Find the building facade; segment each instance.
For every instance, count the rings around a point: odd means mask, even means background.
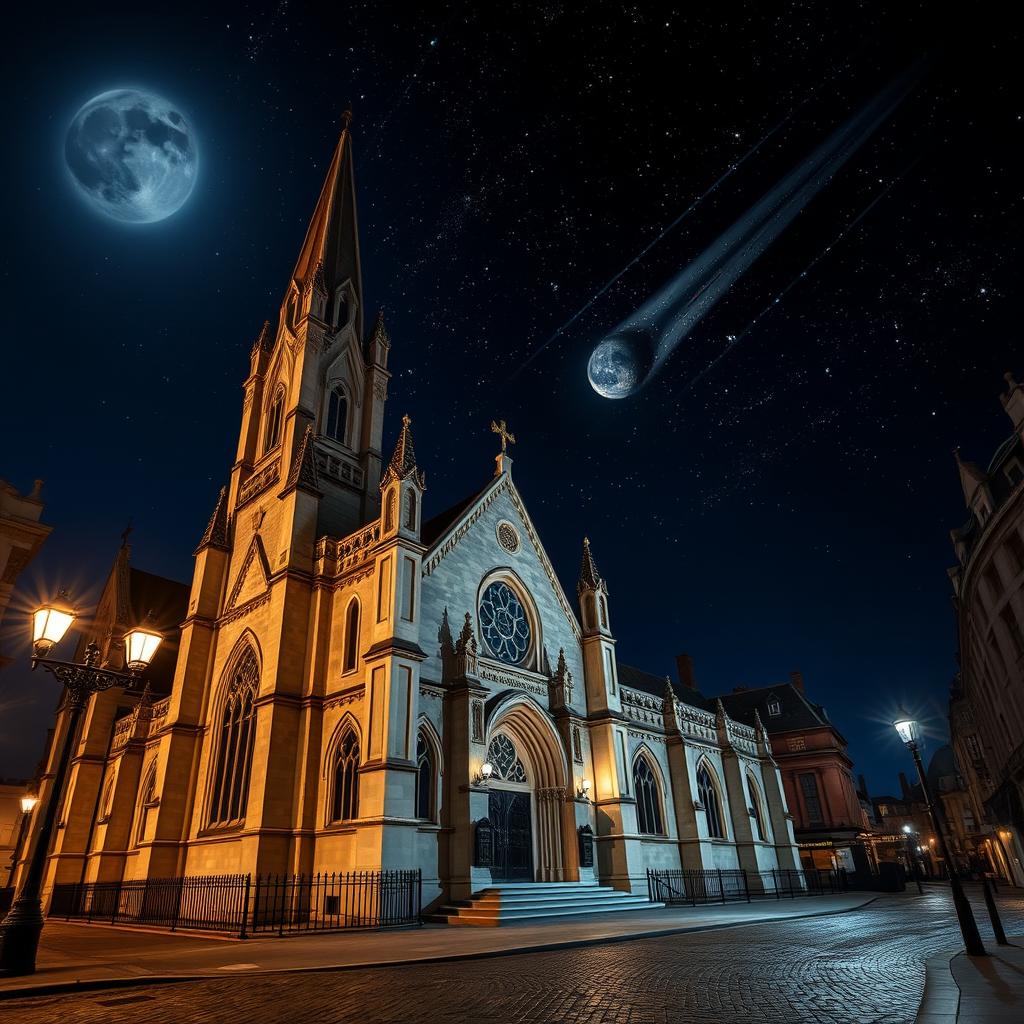
[[[782,775],[756,709],[747,723],[695,691],[625,666],[617,660],[611,597],[586,540],[572,599],[558,579],[512,475],[511,437],[503,423],[492,425],[502,444],[493,473],[476,493],[439,515],[425,516],[426,481],[414,451],[410,420],[404,417],[390,459],[382,453],[391,341],[380,316],[368,329],[364,317],[350,131],[342,133],[274,329],[266,323],[251,352],[236,460],[196,551],[193,581],[175,631],[176,663],[166,695],[155,700],[113,690],[94,698],[76,746],[76,768],[47,882],[253,872],[299,872],[421,868],[425,904],[463,897],[503,881],[600,882],[645,893],[647,868],[799,868]],[[485,865],[474,842],[482,821],[493,826],[494,845]],[[594,836],[594,863],[581,859],[581,834]],[[120,665],[121,651],[111,648],[106,663]]]
[[[869,874],[871,869],[862,838],[870,826],[858,797],[847,741],[827,715],[825,708],[807,698],[801,673],[792,672],[788,683],[753,689],[738,689],[722,700],[728,713],[741,721],[752,721],[756,715],[769,734],[773,757],[780,766],[788,808],[792,811],[796,841],[804,867],[823,869],[841,868],[851,873]]]
[[[41,496],[43,480],[36,480],[31,491],[24,495],[6,480],[0,479],[0,623],[3,622],[18,577],[35,556],[53,528],[41,522],[44,505]],[[10,658],[0,651],[0,671],[10,662]]]
[[[1016,885],[1024,885],[1024,669],[1024,487],[1024,391],[1009,373],[1001,402],[1014,430],[997,450],[986,469],[955,455],[969,518],[962,528],[950,532],[958,564],[949,570],[957,619],[960,672],[951,691],[950,720],[952,743],[974,806],[980,810],[983,836],[1005,873]]]

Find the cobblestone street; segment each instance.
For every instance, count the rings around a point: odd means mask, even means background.
[[[882,897],[863,909],[837,915],[693,933],[557,951],[390,968],[242,977],[10,1001],[4,1008],[4,1020],[10,1024],[179,1022],[405,1022],[409,1020],[493,1022],[660,1022],[757,1021],[796,1024],[825,1021],[865,1023],[914,1021],[923,988],[927,958],[960,945],[948,890],[936,889],[921,897]],[[1024,933],[1024,898],[1002,895],[999,900],[1008,934]],[[991,932],[978,891],[970,893],[984,938],[991,943]]]

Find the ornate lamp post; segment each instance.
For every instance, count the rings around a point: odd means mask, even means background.
[[[65,689],[65,705],[70,712],[57,759],[56,773],[42,813],[34,848],[18,894],[9,913],[0,924],[0,975],[22,975],[34,973],[38,946],[43,926],[41,886],[57,813],[62,804],[71,751],[83,711],[92,695],[115,686],[129,687],[136,683],[153,658],[162,640],[161,635],[150,628],[134,628],[124,636],[128,673],[98,667],[100,651],[95,642],[87,645],[84,663],[59,661],[46,657],[64,636],[75,619],[75,611],[61,602],[44,604],[32,615],[33,669],[40,666],[55,676]]]
[[[19,826],[18,836],[11,856],[7,884],[11,886],[24,841],[25,831],[32,813],[38,801],[37,794],[27,791],[20,799],[21,818]]]
[[[917,859],[917,853],[913,839],[913,830],[910,824],[903,825],[903,831],[906,837],[906,847],[908,862],[908,866],[915,880],[919,894],[923,894],[923,889]]]
[[[964,893],[946,842],[940,821],[941,812],[936,809],[926,775],[920,753],[922,743],[919,723],[906,713],[902,713],[893,724],[901,739],[911,752],[914,759],[928,812],[933,824],[941,853],[947,865],[953,900],[967,954],[981,957],[986,954],[970,905]]]

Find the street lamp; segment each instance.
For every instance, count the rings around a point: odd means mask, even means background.
[[[914,852],[913,833],[913,828],[909,823],[902,826],[902,830],[906,837],[906,845],[908,864],[910,870],[916,883],[917,889],[919,894],[923,894],[923,889],[917,859]]]
[[[914,759],[927,809],[933,824],[941,853],[947,866],[953,900],[966,951],[970,955],[978,956],[986,954],[970,905],[964,893],[946,842],[945,836],[940,826],[941,810],[935,806],[920,754],[921,732],[919,723],[904,711],[892,724],[902,740],[911,752]]]
[[[42,605],[32,614],[33,670],[40,665],[64,686],[64,704],[69,712],[57,759],[57,769],[42,813],[35,844],[19,893],[7,915],[0,924],[0,977],[35,973],[37,950],[44,922],[40,894],[42,881],[58,809],[62,804],[72,747],[83,711],[92,695],[115,686],[130,687],[137,683],[141,674],[150,664],[163,638],[155,630],[145,627],[132,629],[124,637],[128,672],[98,667],[100,649],[93,641],[86,646],[84,662],[64,662],[46,657],[67,632],[77,614],[63,600]]]
[[[11,885],[23,845],[25,833],[32,812],[38,802],[38,798],[34,792],[25,792],[20,799],[20,808],[22,813],[19,825],[18,836],[12,851],[9,864],[7,886]]]

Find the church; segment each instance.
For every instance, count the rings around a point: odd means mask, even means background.
[[[91,628],[108,666],[121,668],[120,633],[133,611],[154,608],[167,637],[164,668],[155,664],[145,694],[115,689],[93,696],[76,745],[46,884],[240,873],[421,869],[425,909],[468,898],[492,886],[523,882],[609,886],[625,894],[647,894],[647,869],[799,869],[800,861],[778,766],[756,705],[742,722],[683,680],[678,686],[618,661],[611,593],[586,538],[574,594],[557,577],[512,474],[511,434],[503,421],[492,424],[500,450],[476,493],[436,515],[425,504],[425,479],[407,416],[384,448],[391,341],[382,318],[368,319],[363,304],[351,130],[344,125],[275,325],[265,324],[251,351],[235,462],[197,548],[190,590],[133,569],[124,545]]]

